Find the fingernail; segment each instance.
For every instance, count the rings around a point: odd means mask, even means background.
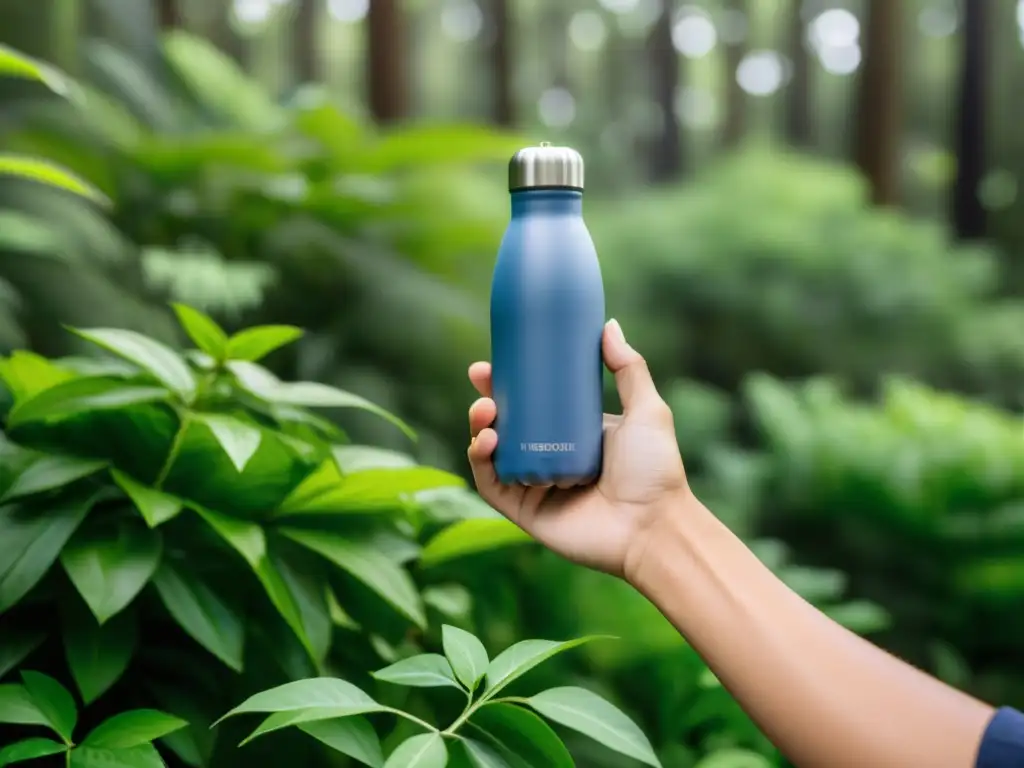
[[[610,331],[617,340],[623,344],[627,343],[621,327],[618,321],[613,318],[607,324]]]

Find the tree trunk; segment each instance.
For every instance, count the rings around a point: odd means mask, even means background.
[[[231,4],[229,0],[216,0],[212,16],[210,39],[220,50],[232,59],[245,71],[248,67],[248,48],[245,41],[234,28],[231,22]]]
[[[785,98],[785,133],[787,141],[791,146],[808,150],[813,144],[813,126],[810,107],[810,63],[806,37],[806,25],[802,14],[803,0],[791,0],[789,24],[789,36],[790,56],[792,63],[792,74]]]
[[[985,170],[987,88],[989,84],[990,0],[970,0],[965,3],[955,145],[957,172],[953,191],[952,216],[956,237],[966,240],[983,238],[986,233],[986,212],[978,194]]]
[[[320,21],[318,12],[319,4],[316,0],[298,0],[293,30],[293,38],[294,44],[293,53],[296,63],[296,74],[300,83],[313,83],[319,81],[321,75],[317,29]]]
[[[901,58],[904,0],[870,0],[863,36],[864,50],[858,93],[855,156],[856,163],[869,182],[872,204],[893,207],[900,202],[902,104],[902,80],[904,75]]]
[[[400,0],[372,0],[367,18],[367,79],[368,101],[372,115],[380,123],[395,122],[407,117],[409,109],[408,73],[404,54],[406,50],[406,29]]]
[[[157,19],[159,26],[162,31],[169,31],[179,29],[183,26],[183,20],[177,0],[157,0]]]
[[[493,121],[497,126],[510,127],[516,124],[513,81],[513,23],[510,13],[509,0],[490,0],[489,7],[493,38],[490,45],[489,66],[493,77],[492,116]]]
[[[661,112],[662,121],[652,144],[650,155],[650,171],[652,182],[666,182],[679,178],[683,169],[683,158],[680,123],[675,110],[675,100],[679,82],[679,58],[672,41],[672,27],[674,12],[674,3],[670,0],[665,0],[659,17],[653,26],[648,39],[648,48],[650,67],[653,79],[653,97]]]
[[[736,39],[725,45],[726,86],[726,111],[721,138],[722,146],[727,149],[734,148],[741,142],[745,131],[745,122],[746,95],[737,80],[737,71],[744,57],[746,48],[744,39]],[[746,0],[727,0],[725,6],[728,12],[746,15]]]

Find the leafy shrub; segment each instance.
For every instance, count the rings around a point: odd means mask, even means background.
[[[528,765],[532,768],[558,768],[575,764],[560,738],[531,709],[556,723],[584,733],[613,750],[656,768],[662,766],[646,737],[633,721],[598,694],[580,687],[556,687],[529,697],[499,696],[510,684],[553,656],[597,638],[590,637],[564,642],[527,640],[516,643],[491,660],[479,638],[454,626],[443,626],[444,656],[430,653],[406,658],[372,674],[378,681],[418,688],[455,688],[468,699],[460,714],[445,729],[435,727],[414,715],[378,703],[359,688],[336,678],[317,678],[298,681],[255,694],[223,717],[251,713],[271,714],[245,741],[294,725],[308,735],[372,768],[445,768],[453,757],[456,764],[480,768],[502,768],[512,765]],[[363,714],[391,711],[427,732],[411,736],[397,745],[385,762],[378,736]]]
[[[204,313],[176,304],[177,316],[198,347],[184,356],[137,332],[115,329],[77,330],[77,335],[114,354],[110,357],[50,361],[25,351],[0,360],[0,374],[11,396],[0,471],[0,677],[28,665],[74,681],[92,723],[130,707],[160,708],[188,721],[192,727],[165,735],[161,741],[188,765],[230,764],[205,727],[231,700],[258,687],[344,668],[363,675],[374,659],[415,650],[427,627],[430,613],[452,611],[451,584],[429,584],[430,569],[468,553],[523,542],[526,536],[483,505],[458,476],[418,464],[406,453],[353,444],[336,424],[306,408],[369,410],[409,434],[403,421],[352,393],[318,383],[280,381],[257,361],[301,334],[291,326],[257,326],[229,336]],[[21,737],[17,731],[0,731],[0,744]],[[407,567],[415,563],[424,587],[419,587]]]

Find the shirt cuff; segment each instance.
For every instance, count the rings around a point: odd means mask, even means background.
[[[1012,708],[1006,707],[998,710],[990,721],[983,736],[979,750],[976,768],[1013,768],[1017,766],[1024,766],[1024,714]]]

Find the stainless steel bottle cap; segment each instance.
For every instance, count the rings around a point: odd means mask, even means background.
[[[580,154],[574,149],[567,147],[557,147],[543,141],[539,146],[525,148],[517,151],[510,161],[509,168],[509,191],[534,188],[556,188],[584,190],[584,163]]]

